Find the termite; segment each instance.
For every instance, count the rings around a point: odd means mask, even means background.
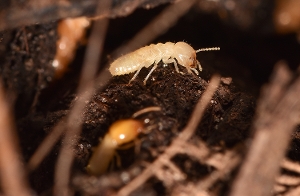
[[[116,150],[124,149],[128,149],[128,148],[133,146],[133,141],[135,141],[140,133],[145,131],[143,123],[141,121],[134,119],[122,119],[124,120],[119,120],[112,124],[109,129],[108,133],[105,135],[103,139],[95,149],[89,161],[87,168],[87,172],[92,175],[100,175],[104,173],[108,169],[111,162],[113,158],[116,154]],[[159,107],[154,106],[152,107],[145,108],[133,114],[133,118],[134,118],[148,112],[159,111],[162,109]]]
[[[79,42],[83,42],[85,36],[86,30],[89,27],[90,23],[89,19],[85,17],[79,17],[77,18],[68,18],[63,20],[59,22],[57,29],[60,38],[59,39],[56,44],[56,54],[54,59],[52,65],[56,70],[55,77],[59,79],[63,76],[66,71],[69,64],[73,59],[76,50]]]
[[[176,72],[179,73],[178,63],[187,69],[188,73],[192,73],[192,71],[197,75],[199,74],[196,68],[198,68],[202,72],[202,68],[199,62],[196,58],[196,53],[203,51],[220,50],[220,47],[206,48],[195,50],[188,44],[184,42],[179,42],[175,43],[169,42],[164,43],[166,44],[160,43],[156,44],[152,44],[148,46],[143,47],[135,51],[120,57],[113,62],[110,67],[109,70],[113,76],[118,75],[128,74],[137,71],[129,82],[129,83],[136,78],[142,68],[147,68],[154,64],[154,65],[146,77],[143,81],[145,85],[148,79],[153,71],[157,68],[159,62],[162,61],[164,64],[173,63],[175,68]]]

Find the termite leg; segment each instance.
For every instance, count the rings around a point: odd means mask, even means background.
[[[117,168],[122,168],[121,167],[122,165],[121,161],[121,158],[119,154],[117,153],[115,153],[116,163]],[[114,164],[114,168],[116,168],[115,166]]]
[[[197,75],[199,75],[199,72],[194,68],[189,68]]]
[[[138,69],[136,73],[134,75],[129,82],[130,84],[131,82],[132,81],[137,77],[137,76],[142,68],[141,68],[139,69]]]
[[[202,71],[202,67],[199,61],[197,61],[198,68],[201,72]],[[197,73],[197,75],[198,75],[198,74]]]
[[[141,142],[142,143],[140,139],[136,139],[134,142],[134,146],[135,146],[134,150],[135,154],[136,155],[140,153],[141,146]]]
[[[153,71],[157,68],[157,65],[156,62],[146,77],[143,82],[144,82],[144,85],[146,85],[146,82],[150,76]]]
[[[172,63],[174,64],[175,69],[177,73],[182,73],[178,71],[180,70],[179,69],[176,61],[172,58],[168,59],[163,59],[163,63],[167,64]]]
[[[117,149],[120,150],[126,150],[134,146],[134,143],[133,142],[129,142],[131,143],[124,144],[120,146],[119,145]]]

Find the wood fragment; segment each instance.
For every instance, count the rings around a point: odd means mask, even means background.
[[[0,129],[0,186],[2,190],[6,196],[13,196],[17,195],[24,196],[32,196],[31,191],[27,182],[26,176],[22,161],[20,160],[20,156],[21,158],[18,141],[16,134],[16,130],[15,130],[13,118],[1,83],[0,84]]]
[[[227,151],[225,155],[222,158],[222,160],[223,166],[217,170],[213,172],[208,176],[202,180],[198,182],[195,189],[194,190],[194,195],[196,195],[198,191],[209,191],[209,190],[211,187],[216,181],[224,179],[240,162],[241,157],[234,151]]]
[[[160,35],[164,33],[176,23],[178,19],[184,15],[194,4],[197,0],[184,0],[186,1],[181,1],[172,5],[168,7],[141,30],[134,36],[134,38],[129,41],[129,42],[122,46],[112,54],[112,58],[116,58],[119,57],[124,54],[128,53],[144,46],[148,44]]]
[[[296,173],[300,174],[300,164],[296,162],[294,162],[290,160],[284,159],[281,164],[281,167],[287,170],[289,170]]]
[[[300,177],[291,176],[287,175],[282,175],[276,178],[276,182],[279,184],[290,186],[296,186],[300,184]]]
[[[8,29],[15,28],[19,26],[23,26],[30,25],[38,23],[45,23],[69,17],[76,17],[84,15],[92,17],[97,16],[102,18],[107,17],[119,17],[126,16],[132,13],[137,7],[151,8],[164,3],[171,2],[174,0],[154,0],[150,1],[136,0],[122,0],[116,1],[111,9],[96,11],[98,0],[78,1],[74,0],[66,1],[50,1],[28,0],[30,1],[11,3],[6,7],[0,7],[0,31]],[[24,9],[25,6],[28,9]]]
[[[279,173],[280,163],[284,156],[289,143],[292,131],[294,130],[298,122],[298,118],[300,114],[300,77],[298,77],[291,85],[292,75],[287,66],[284,62],[279,62],[276,66],[274,73],[269,84],[264,87],[256,112],[256,119],[254,122],[253,129],[255,134],[247,156],[233,185],[232,189],[231,196],[238,196],[242,195],[247,196],[253,195],[260,196],[267,196],[272,194],[272,190],[275,182],[275,178]]]
[[[284,195],[286,196],[299,196],[300,194],[300,187],[298,187],[296,188],[291,190]]]
[[[28,171],[30,172],[36,169],[43,160],[47,154],[48,154],[55,144],[59,139],[65,130],[64,127],[65,122],[64,121],[60,121],[53,129],[45,139],[40,145],[31,157],[28,162],[27,167]]]

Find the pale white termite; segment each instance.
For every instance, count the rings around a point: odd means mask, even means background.
[[[201,51],[220,50],[220,47],[206,48],[195,50],[188,44],[184,42],[179,42],[175,43],[169,42],[164,43],[166,44],[160,43],[156,44],[152,44],[148,46],[143,47],[135,51],[120,57],[113,62],[110,67],[109,70],[113,76],[118,75],[122,75],[131,73],[137,71],[132,78],[130,82],[136,78],[140,71],[143,67],[147,68],[153,64],[155,64],[144,80],[145,85],[148,78],[149,78],[152,72],[156,69],[159,62],[162,61],[164,64],[173,63],[175,68],[176,72],[180,73],[177,63],[181,65],[187,69],[188,73],[191,73],[191,69],[197,75],[199,74],[196,68],[198,67],[201,72],[202,68],[196,57],[196,53]]]

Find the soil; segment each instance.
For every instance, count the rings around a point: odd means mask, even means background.
[[[154,106],[162,107],[160,112],[149,112],[138,118],[146,122],[145,127],[150,129],[150,133],[140,136],[141,141],[139,154],[132,158],[134,151],[130,150],[126,152],[120,151],[122,163],[122,168],[127,168],[129,165],[131,170],[141,167],[142,161],[152,162],[171,142],[173,137],[177,136],[184,127],[189,119],[195,105],[207,86],[207,81],[193,74],[188,74],[184,68],[185,75],[178,74],[172,66],[163,67],[161,64],[158,69],[152,74],[146,86],[142,82],[144,78],[149,70],[143,69],[136,80],[128,84],[128,82],[133,75],[114,77],[111,81],[107,88],[102,92],[98,92],[87,106],[83,119],[83,123],[82,146],[95,146],[107,131],[108,127],[117,120],[131,118],[133,113],[147,107]],[[196,137],[205,141],[212,147],[230,148],[248,137],[255,106],[253,97],[245,93],[240,92],[236,90],[233,84],[228,84],[222,83],[215,95],[203,119],[196,132]],[[200,179],[209,174],[207,166],[201,165],[190,157],[178,154],[173,160],[188,176],[187,180],[181,183],[186,183]],[[168,190],[163,186],[161,181],[154,179],[147,185],[145,194],[150,189],[159,195]],[[87,163],[88,159],[82,162],[81,157],[89,157],[86,153],[92,149],[87,149],[84,153],[80,153],[78,162],[84,167]],[[121,188],[112,184],[112,186],[102,187],[102,191],[106,191],[110,188]],[[189,168],[186,168],[186,162],[191,162]],[[160,183],[159,190],[154,189]],[[99,186],[94,188],[99,191]]]

